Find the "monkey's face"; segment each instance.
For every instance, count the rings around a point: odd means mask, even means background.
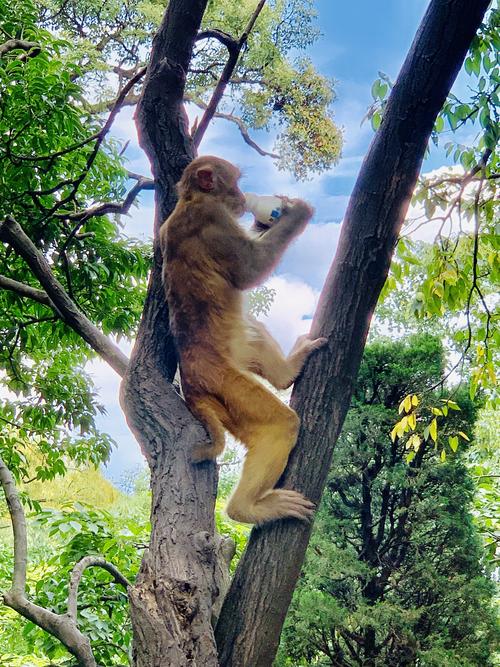
[[[238,185],[241,174],[240,170],[228,161],[212,156],[206,156],[195,159],[186,169],[179,185],[179,194],[184,195],[190,194],[194,191],[205,193],[216,198],[229,209],[232,214],[238,217],[242,215],[246,209],[245,198]]]

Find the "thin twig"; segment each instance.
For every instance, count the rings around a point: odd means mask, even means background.
[[[122,203],[112,202],[97,204],[82,211],[70,214],[59,214],[54,217],[68,220],[77,221],[64,243],[60,251],[61,255],[67,264],[66,251],[78,232],[88,219],[95,217],[99,217],[111,213],[122,215],[127,215],[139,192],[143,190],[150,190],[154,189],[154,180],[140,177],[137,182],[131,189]],[[67,274],[69,274],[69,263],[68,268]]]
[[[231,122],[237,126],[244,141],[252,148],[262,156],[268,156],[277,159],[280,157],[278,154],[267,151],[257,144],[249,135],[248,129],[242,119],[232,114],[220,112],[215,112],[213,117],[222,119]],[[193,104],[204,110],[208,109],[208,105],[201,100],[187,95],[185,95],[184,100]],[[197,122],[193,128],[192,135],[196,134],[198,125]]]

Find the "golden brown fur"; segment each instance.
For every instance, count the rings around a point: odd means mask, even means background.
[[[302,336],[287,359],[262,324],[243,314],[242,291],[254,286],[267,277],[292,239],[301,233],[312,214],[312,209],[302,200],[290,200],[281,220],[259,239],[251,239],[236,222],[244,210],[244,198],[238,187],[239,170],[230,163],[212,156],[197,158],[186,168],[178,187],[180,201],[161,229],[160,238],[164,261],[164,275],[172,328],[178,349],[183,392],[189,408],[207,428],[212,443],[201,443],[192,454],[195,462],[214,458],[223,451],[225,429],[230,432],[245,445],[248,450],[240,482],[228,505],[228,515],[237,520],[252,523],[263,522],[286,516],[306,518],[311,515],[313,505],[296,491],[273,488],[282,473],[296,440],[299,422],[297,414],[265,388],[251,373],[257,373],[279,388],[289,387],[299,373],[308,355],[324,343],[324,339],[311,340]]]

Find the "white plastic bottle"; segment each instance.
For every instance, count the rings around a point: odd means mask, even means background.
[[[244,193],[247,211],[253,214],[257,222],[269,227],[278,221],[282,214],[283,206],[283,200],[277,196],[271,196],[259,195],[252,193]]]

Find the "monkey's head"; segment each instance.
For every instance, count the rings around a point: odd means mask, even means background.
[[[242,215],[246,209],[245,197],[237,185],[241,175],[240,170],[228,161],[214,156],[201,156],[192,161],[185,169],[177,187],[179,197],[188,200],[198,193],[217,198],[237,216]]]

